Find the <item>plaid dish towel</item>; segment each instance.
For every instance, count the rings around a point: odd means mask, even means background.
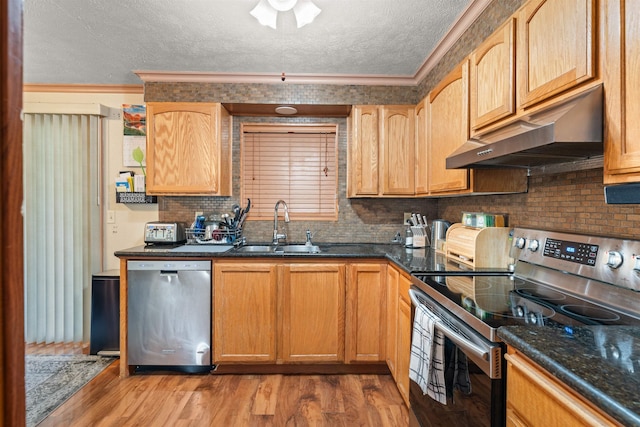
[[[441,322],[439,318],[420,304],[415,309],[411,349],[409,377],[420,386],[424,394],[443,404],[447,404],[446,388],[444,374],[444,336],[441,331],[435,329],[436,323]]]

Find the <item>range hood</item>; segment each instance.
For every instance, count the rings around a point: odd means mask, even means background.
[[[603,154],[603,95],[602,84],[524,118],[501,129],[480,135],[468,141],[445,160],[447,169],[466,168],[516,167],[525,168],[581,160]]]

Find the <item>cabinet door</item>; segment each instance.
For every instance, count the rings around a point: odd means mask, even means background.
[[[387,317],[386,358],[389,369],[393,377],[397,382],[398,330],[398,312],[399,308],[398,303],[398,291],[399,271],[391,265],[388,265],[387,270]]]
[[[425,98],[415,107],[415,196],[423,196],[428,194],[428,157],[427,134],[427,98]]]
[[[386,345],[386,303],[385,280],[385,266],[378,264],[353,264],[348,266],[346,291],[345,336],[345,359],[347,363],[358,361],[384,361]]]
[[[597,27],[595,20],[594,7],[595,0],[531,0],[519,11],[518,18],[517,51],[518,73],[516,78],[519,90],[518,106],[527,107],[593,78],[595,76],[594,43]]]
[[[398,106],[382,106],[382,136],[381,144],[383,155],[382,167],[380,173],[383,183],[382,195],[414,195],[415,167],[415,116],[415,110],[413,106],[400,105]]]
[[[605,66],[604,82],[606,89],[605,118],[605,145],[604,184],[635,182],[640,182],[640,126],[636,125],[640,114],[640,71],[640,17],[638,13],[640,6],[640,0],[606,1],[604,8]]]
[[[276,357],[276,265],[257,263],[214,263],[213,317],[214,321],[214,362],[276,362]]]
[[[283,267],[282,303],[282,357],[285,362],[344,362],[345,266],[340,264],[292,264]]]
[[[441,193],[456,190],[466,190],[469,185],[468,169],[446,169],[446,158],[468,140],[468,62],[466,61],[457,67],[446,77],[441,82],[429,95],[428,136],[428,151],[429,155],[428,180],[430,193]]]
[[[147,194],[231,195],[231,160],[229,115],[220,104],[206,103],[147,103]]]
[[[349,196],[375,196],[379,194],[379,114],[379,110],[377,106],[354,106],[352,113],[352,137],[349,161]]]
[[[470,56],[470,124],[472,132],[515,113],[515,86],[514,82],[515,72],[515,24],[514,19],[510,19],[492,35],[481,44]]]
[[[409,404],[409,389],[410,385],[409,372],[411,344],[412,327],[411,322],[411,305],[408,293],[410,286],[410,279],[400,273],[399,280],[399,296],[398,303],[399,307],[398,316],[398,346],[397,375],[396,380],[398,389],[408,406]]]
[[[504,356],[507,360],[507,425],[520,426],[610,426],[619,425],[581,396],[556,379],[543,369],[512,349],[509,349],[508,354]]]

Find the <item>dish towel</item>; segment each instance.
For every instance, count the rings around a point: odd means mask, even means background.
[[[447,404],[446,388],[444,374],[444,335],[434,327],[441,320],[422,305],[417,305],[415,311],[411,348],[409,377],[420,386],[424,394],[443,404]]]
[[[467,395],[471,394],[472,391],[468,366],[468,362],[466,354],[457,346],[447,338],[445,338],[445,359],[446,363],[445,376],[445,382],[447,390],[447,396],[453,399],[454,394],[453,392],[455,388],[462,393]]]

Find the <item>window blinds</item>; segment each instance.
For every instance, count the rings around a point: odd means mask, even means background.
[[[243,199],[251,198],[251,219],[273,219],[274,205],[279,199],[283,199],[288,205],[292,220],[337,220],[337,145],[336,141],[337,125],[319,126],[289,125],[285,126],[251,125],[243,125],[242,158],[241,174]]]
[[[87,316],[90,300],[91,273],[100,270],[100,211],[97,203],[98,157],[101,133],[100,118],[94,115],[76,114],[38,114],[24,114],[24,223],[25,341],[31,343],[86,342],[89,336]]]

